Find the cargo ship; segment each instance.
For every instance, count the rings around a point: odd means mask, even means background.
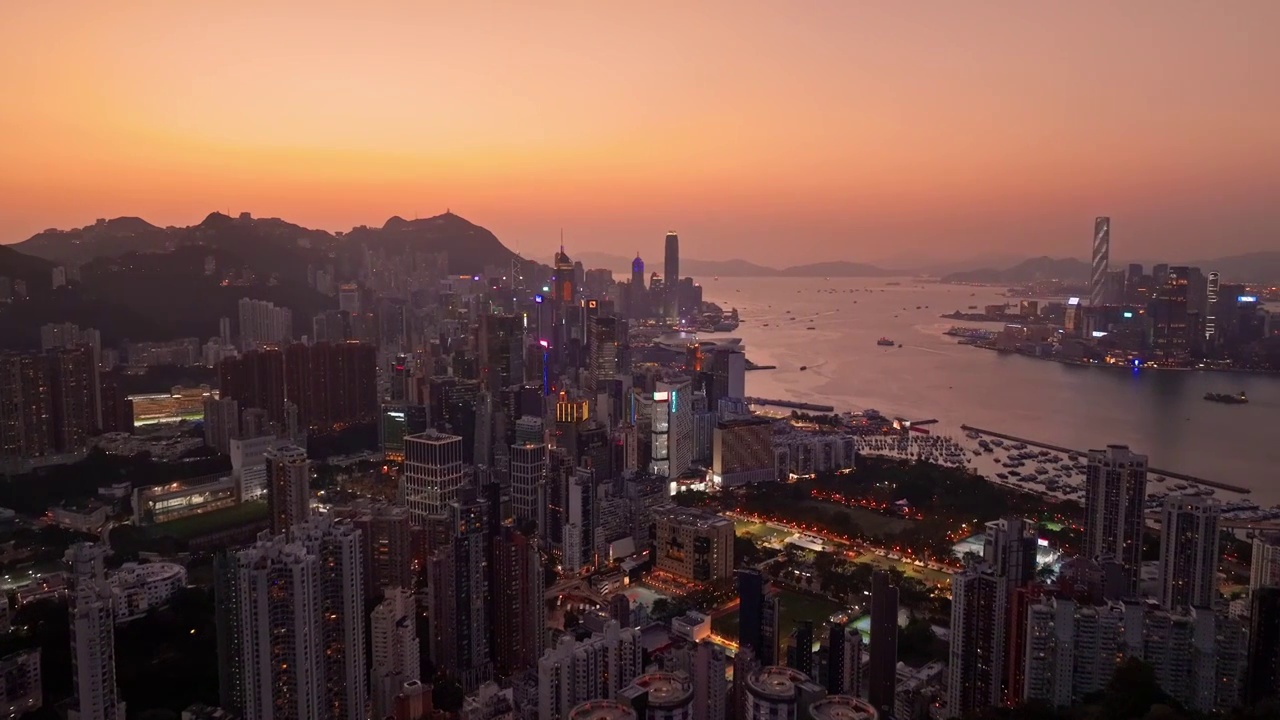
[[[894,341],[886,337],[882,337],[877,341],[877,345],[891,347],[895,345]]]

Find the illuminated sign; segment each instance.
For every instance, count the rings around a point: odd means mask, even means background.
[[[1134,313],[1131,311],[1124,311],[1123,313],[1123,317],[1127,319],[1130,319],[1134,317]]]
[[[543,286],[542,289],[543,292],[550,292],[550,287],[548,286]]]
[[[671,391],[670,398],[671,396],[671,412],[674,413],[677,411],[677,395],[676,391]]]
[[[1091,331],[1091,337],[1096,338],[1100,338],[1106,336],[1108,333],[1104,331]]]
[[[544,296],[541,294],[536,294],[534,297],[535,304],[536,303],[540,304],[544,302]]]
[[[653,394],[653,400],[656,402],[669,401],[671,397],[671,393],[664,391],[655,391]]]
[[[539,340],[539,344],[544,348],[549,348],[549,343],[548,341],[544,339],[545,340]]]
[[[1072,297],[1068,299],[1068,305],[1073,306],[1079,305],[1080,301],[1080,297]]]
[[[1044,538],[1037,538],[1037,544],[1041,547],[1049,547],[1050,544],[1048,540]]]
[[[1258,302],[1257,296],[1242,295],[1237,297],[1238,302],[1245,303],[1254,303]]]
[[[480,280],[480,276],[476,275],[477,276],[473,276],[472,279],[474,281],[478,281]]]

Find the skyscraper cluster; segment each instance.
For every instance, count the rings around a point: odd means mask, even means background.
[[[24,462],[53,456],[83,452],[101,424],[100,411],[101,401],[97,368],[91,348],[86,345],[34,353],[0,353],[0,466],[21,466]]]

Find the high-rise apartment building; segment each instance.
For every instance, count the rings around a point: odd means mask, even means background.
[[[685,508],[672,505],[656,513],[656,534],[657,548],[655,566],[657,570],[698,583],[707,584],[732,577],[734,565],[733,549],[734,541],[734,522],[717,514],[694,508]]]
[[[361,533],[366,583],[365,588],[366,596],[373,597],[380,592],[395,588],[411,589],[414,585],[414,557],[411,534],[410,514],[407,508],[389,503],[361,501],[345,508],[333,508],[331,516],[348,519]]]
[[[419,640],[416,633],[416,604],[411,590],[407,588],[392,588],[387,590],[384,599],[371,614],[370,629],[372,647],[371,698],[375,718],[385,718],[392,715],[395,707],[395,699],[407,682],[420,680]]]
[[[832,623],[829,628],[827,642],[824,649],[826,653],[827,690],[832,694],[842,694],[854,696],[863,696],[863,687],[861,672],[864,649],[861,633],[850,621],[839,623]]]
[[[664,302],[664,315],[666,319],[673,322],[679,319],[679,237],[673,230],[666,235],[664,253],[664,270],[663,285],[665,293]]]
[[[736,583],[740,601],[739,614],[739,647],[752,649],[761,665],[773,665],[777,657],[780,611],[778,593],[770,587],[762,572],[754,568],[746,568],[736,571]]]
[[[113,592],[105,577],[106,546],[90,543],[77,543],[67,550],[65,558],[69,568],[68,601],[73,680],[73,694],[68,711],[69,720],[125,720],[125,705],[120,697],[116,679],[114,644],[115,617],[113,605]]]
[[[812,677],[814,673],[814,655],[813,651],[814,629],[812,621],[801,620],[796,622],[787,641],[787,660],[786,665],[807,675]]]
[[[1247,676],[1245,684],[1245,701],[1254,704],[1280,697],[1280,587],[1264,586],[1251,591],[1248,641]]]
[[[948,712],[957,716],[1003,704],[1012,704],[1022,692],[1021,688],[1011,687],[1010,663],[1014,654],[1009,646],[1014,614],[1011,609],[1016,591],[1034,579],[1036,537],[1033,524],[1017,517],[987,523],[982,561],[971,564],[952,578],[952,634],[950,646]],[[875,632],[873,628],[872,639],[874,663]]]
[[[428,562],[428,607],[431,631],[429,642],[431,658],[438,668],[447,668],[467,692],[472,692],[492,677],[493,669],[488,628],[489,615],[486,564],[486,507],[469,489],[447,506],[445,524],[451,534],[445,545],[434,552]]]
[[[1163,607],[1169,609],[1193,607],[1200,608],[1212,608],[1217,597],[1217,571],[1219,560],[1219,525],[1221,510],[1220,504],[1214,498],[1175,496],[1166,498],[1162,512],[1159,576],[1160,587],[1159,598]]]
[[[1110,227],[1110,217],[1096,217],[1092,247],[1092,266],[1090,280],[1090,299],[1092,307],[1104,304],[1106,285],[1106,277],[1109,267]]]
[[[597,480],[595,471],[588,466],[579,466],[568,479],[565,488],[561,561],[562,571],[567,574],[574,574],[596,566],[596,534],[598,527]]]
[[[203,399],[204,411],[204,420],[203,425],[205,445],[223,454],[229,454],[231,440],[239,437],[240,413],[238,402],[233,398],[220,399],[209,396]]]
[[[287,308],[278,308],[271,302],[242,298],[239,302],[238,309],[240,349],[245,352],[270,344],[278,344],[285,343],[292,339],[292,312]]]
[[[223,359],[218,365],[220,397],[237,400],[242,412],[248,409],[259,409],[265,411],[268,421],[281,424],[285,421],[285,360],[283,351],[274,346],[246,352],[237,357]]]
[[[296,446],[287,445],[264,453],[268,486],[267,494],[272,534],[281,534],[287,532],[295,525],[310,518],[310,463],[304,450]]]
[[[694,696],[691,708],[694,718],[710,720],[726,720],[728,710],[729,690],[727,675],[729,660],[723,648],[708,640],[702,640],[696,644],[693,653],[693,680]]]
[[[692,679],[685,672],[648,672],[634,679],[631,684],[618,691],[617,698],[635,710],[637,717],[646,720],[700,720],[700,716],[694,714],[695,691]]]
[[[872,577],[871,612],[871,634],[869,646],[869,662],[867,682],[867,698],[872,705],[883,712],[892,712],[896,691],[899,590],[892,582],[892,578],[885,570],[876,570]]]
[[[40,709],[43,704],[43,690],[41,666],[41,648],[35,648],[11,653],[0,658],[0,715],[11,720],[16,720],[26,714]]]
[[[1085,506],[1086,521],[1085,555],[1104,564],[1114,563],[1123,568],[1124,586],[1121,591],[1127,598],[1137,597],[1141,567],[1141,555],[1146,497],[1147,456],[1131,452],[1127,446],[1112,445],[1104,450],[1090,450],[1088,457]]]
[[[294,527],[290,532],[318,561],[321,665],[324,680],[322,702],[331,720],[362,720],[367,716],[368,682],[365,661],[365,630],[364,557],[360,531],[348,521],[322,516]]]
[[[239,633],[239,657],[219,660],[238,664],[243,680],[243,706],[238,709],[246,720],[317,720],[334,717],[325,706],[329,694],[325,686],[325,645],[322,632],[323,598],[321,588],[320,559],[302,544],[289,542],[284,535],[263,535],[255,544],[235,555],[233,585],[238,596],[239,615],[231,630]],[[228,647],[233,643],[219,643]]]
[[[302,426],[321,432],[330,432],[355,423],[374,421],[379,411],[377,380],[377,349],[373,344],[349,341],[345,342],[321,342],[310,345],[298,343],[289,345],[284,352],[285,398],[298,406],[298,421]]]
[[[1261,587],[1280,587],[1280,532],[1261,532],[1256,534],[1252,542],[1252,552],[1250,582],[1250,591],[1256,590]]]
[[[538,720],[562,720],[569,717],[570,710],[583,703],[595,699],[615,697],[621,689],[628,685],[643,672],[642,660],[643,650],[639,631],[631,628],[623,629],[616,622],[607,621],[602,631],[581,642],[565,635],[555,647],[546,651],[538,662]]]
[[[535,538],[508,526],[502,526],[489,539],[491,547],[489,592],[491,605],[491,642],[495,672],[499,677],[508,678],[534,667],[546,648],[546,609],[544,599],[544,569]]]
[[[824,697],[826,692],[805,674],[791,668],[780,666],[764,666],[742,679],[745,689],[743,720],[772,720],[778,718],[790,718],[807,717],[810,705]]]

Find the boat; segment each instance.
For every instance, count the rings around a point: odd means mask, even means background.
[[[894,341],[886,337],[882,337],[877,341],[877,345],[891,347],[895,345]]]
[[[805,329],[811,331],[816,329],[817,328],[813,326],[809,326]]]
[[[1227,404],[1248,404],[1248,398],[1243,390],[1237,395],[1233,395],[1221,393],[1206,393],[1203,400]]]
[[[800,371],[805,371],[807,370],[807,366],[803,366],[803,365],[799,367]]]

